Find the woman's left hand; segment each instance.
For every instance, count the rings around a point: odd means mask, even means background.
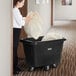
[[[31,21],[31,16],[26,16],[26,23],[29,23],[30,19]]]

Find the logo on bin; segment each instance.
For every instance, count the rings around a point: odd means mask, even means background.
[[[52,48],[48,48],[48,50],[52,50]]]

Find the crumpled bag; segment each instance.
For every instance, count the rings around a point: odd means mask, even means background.
[[[31,18],[31,19],[28,24],[24,26],[24,29],[27,35],[27,37],[31,37],[35,39],[37,39],[41,36],[43,36],[43,28],[42,30],[43,26],[43,22],[38,12],[31,12],[27,15],[32,17]]]
[[[47,41],[51,40],[62,39],[63,38],[61,34],[60,36],[58,33],[51,32],[48,32],[42,39],[42,41]]]

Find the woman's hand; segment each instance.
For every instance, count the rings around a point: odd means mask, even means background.
[[[29,23],[30,19],[31,21],[31,16],[26,16],[26,23]]]

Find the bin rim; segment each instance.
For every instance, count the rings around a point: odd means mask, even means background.
[[[33,38],[21,38],[20,40],[21,42],[25,41],[32,42],[47,42],[51,41],[51,42],[55,41],[59,41],[60,40],[65,41],[67,39],[63,37],[64,38],[58,39],[50,40],[44,41],[40,41],[36,40]],[[28,40],[30,39],[34,39],[36,41]]]

